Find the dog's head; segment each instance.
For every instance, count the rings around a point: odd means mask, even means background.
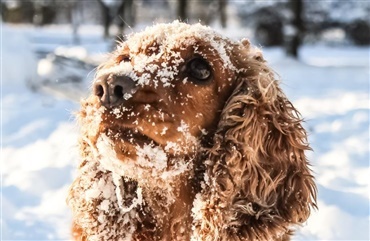
[[[306,133],[302,126],[298,113],[279,87],[274,74],[266,64],[259,49],[254,47],[246,40],[238,42],[225,38],[204,26],[175,22],[171,24],[160,24],[128,37],[98,69],[92,89],[92,95],[84,102],[80,117],[83,133],[89,145],[96,147],[98,157],[107,169],[121,176],[125,176],[150,186],[150,181],[153,176],[153,169],[160,170],[157,174],[163,182],[190,169],[193,160],[197,159],[197,165],[201,165],[203,182],[197,184],[202,191],[197,199],[198,203],[194,216],[193,229],[200,240],[207,240],[219,236],[224,240],[237,240],[241,238],[260,239],[270,239],[289,233],[290,224],[300,223],[308,218],[311,206],[315,206],[315,187],[304,152],[309,149],[306,139]],[[202,151],[202,160],[197,156]]]
[[[159,147],[171,156],[187,156],[198,151],[200,142],[207,142],[210,136],[216,131],[221,111],[236,85],[237,71],[230,57],[230,53],[235,44],[217,34],[209,28],[201,25],[190,25],[182,23],[158,25],[143,32],[128,37],[127,41],[121,43],[106,62],[99,67],[92,88],[92,96],[83,104],[86,108],[81,112],[83,116],[91,119],[91,113],[85,113],[91,106],[97,110],[93,116],[96,126],[90,127],[88,132],[97,137],[103,134],[113,141],[117,155],[123,160],[127,158],[135,159],[137,155],[137,150],[145,146]],[[100,122],[96,122],[96,114]]]

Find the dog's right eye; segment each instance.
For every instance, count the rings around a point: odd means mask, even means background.
[[[208,62],[202,58],[198,57],[192,59],[187,63],[186,70],[187,68],[187,73],[192,80],[197,83],[204,83],[211,79],[212,73],[211,67],[210,66]]]

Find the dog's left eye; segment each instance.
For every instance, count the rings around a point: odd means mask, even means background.
[[[122,62],[129,62],[131,61],[130,56],[126,54],[121,54],[123,55],[119,55],[116,59],[117,64],[120,64]]]
[[[187,71],[190,77],[191,77],[196,81],[204,82],[210,79],[212,71],[210,66],[206,60],[196,57],[198,58],[191,59],[187,64]]]

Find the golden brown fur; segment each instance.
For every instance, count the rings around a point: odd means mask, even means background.
[[[220,36],[208,28],[197,25],[176,23],[158,26],[131,37],[98,70],[97,80],[106,72],[125,61],[132,67],[127,73],[136,81],[137,86],[132,96],[118,106],[103,108],[98,96],[92,96],[82,103],[82,109],[79,115],[82,135],[80,145],[82,158],[79,174],[71,188],[68,202],[74,213],[73,231],[75,240],[135,240],[139,241],[164,240],[168,241],[181,240],[222,241],[245,240],[288,240],[293,231],[294,225],[303,223],[309,216],[311,207],[315,207],[316,189],[305,154],[309,147],[299,113],[285,96],[280,88],[273,72],[267,65],[258,49],[250,45],[248,41],[236,42]],[[212,70],[211,80],[200,84],[188,77],[187,63],[198,56],[208,62]],[[151,158],[139,152],[151,140],[151,148],[158,154]],[[142,55],[155,57],[145,63],[156,68],[136,68]],[[165,152],[165,168],[151,166]],[[174,74],[169,77],[162,75],[160,71],[165,68],[173,70]],[[137,84],[144,78],[150,79],[144,84]],[[171,33],[171,41],[163,40],[163,36],[169,37]],[[142,154],[147,162],[141,164]],[[112,190],[105,195],[107,188]],[[93,190],[99,190],[95,196]]]

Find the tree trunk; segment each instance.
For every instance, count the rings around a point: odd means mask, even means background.
[[[109,38],[109,30],[112,20],[112,19],[110,15],[110,10],[108,6],[101,0],[97,0],[101,8],[103,21],[104,33],[104,38]]]
[[[178,0],[178,4],[177,13],[178,18],[182,21],[186,21],[184,20],[188,19],[187,12],[187,0]]]
[[[79,44],[80,42],[79,36],[78,34],[78,30],[81,23],[81,17],[80,6],[79,2],[75,1],[71,1],[69,5],[68,6],[70,9],[69,13],[70,21],[72,26],[73,34],[73,41],[75,44]]]
[[[303,27],[304,23],[302,18],[303,4],[302,0],[289,0],[289,4],[292,12],[293,13],[293,17],[291,20],[291,27],[290,25],[291,30],[287,33],[286,34],[286,51],[287,55],[292,57],[294,58],[298,58],[299,54],[299,48],[301,44],[303,32]]]
[[[136,11],[135,7],[134,2],[133,0],[125,0],[125,4],[126,8],[125,12],[127,16],[127,24],[131,27],[133,27],[135,25]]]
[[[227,0],[219,0],[219,8],[220,20],[222,28],[226,28],[227,24],[227,17],[226,10]]]
[[[126,20],[127,16],[126,14],[127,10],[126,1],[124,0],[122,0],[119,6],[118,7],[117,14],[119,18],[118,23],[118,39],[123,35],[125,31],[125,27],[127,23]]]

